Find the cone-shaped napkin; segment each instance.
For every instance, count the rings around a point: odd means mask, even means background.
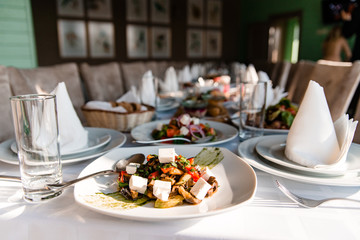
[[[81,123],[76,113],[70,98],[67,91],[65,83],[62,82],[50,93],[56,95],[58,121],[60,140],[60,154],[68,154],[76,150],[86,147],[88,143],[88,132],[84,128]]]
[[[245,82],[253,83],[257,83],[259,81],[259,77],[254,66],[255,65],[249,64],[246,70],[245,75]]]
[[[155,106],[156,93],[154,83],[154,78],[151,70],[149,70],[143,75],[141,84],[140,89],[140,94],[141,102],[152,106]]]
[[[164,81],[160,81],[160,87],[163,92],[174,92],[178,91],[179,87],[178,86],[178,82],[176,72],[174,68],[175,67],[170,66],[166,71],[165,74]]]
[[[317,82],[310,81],[307,89],[297,114],[291,127],[287,138],[285,152],[287,158],[301,165],[313,168],[340,168],[342,164],[346,161],[346,157],[352,141],[356,127],[358,121],[349,120],[347,115],[343,116],[333,124],[323,89]]]

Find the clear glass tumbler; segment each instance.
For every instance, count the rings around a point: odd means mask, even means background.
[[[31,202],[39,202],[59,196],[62,192],[49,190],[46,186],[48,184],[60,183],[62,180],[62,166],[59,151],[59,135],[56,102],[56,95],[37,95],[23,95],[15,96],[10,98],[17,146],[21,177],[25,200]]]
[[[255,83],[247,82],[240,82],[240,88],[239,86],[240,94],[240,111],[239,134],[240,140],[245,140],[254,137],[263,136],[264,120],[265,120],[266,104],[267,82],[259,82]]]

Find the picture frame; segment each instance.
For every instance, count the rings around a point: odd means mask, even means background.
[[[146,22],[148,18],[147,13],[147,0],[126,0],[126,17],[127,21]]]
[[[206,56],[208,57],[212,57],[217,58],[221,57],[222,53],[222,34],[220,30],[208,30],[206,33]]]
[[[90,51],[90,57],[95,58],[115,58],[115,50],[114,31],[114,27],[113,23],[107,22],[102,22],[88,21],[88,31]]]
[[[187,0],[187,19],[188,25],[195,26],[202,26],[204,22],[204,4],[203,0]]]
[[[222,1],[220,0],[208,0],[207,3],[207,12],[206,10],[207,18],[206,16],[207,22],[207,26],[216,27],[220,27],[222,24]]]
[[[59,16],[70,17],[84,17],[84,9],[83,0],[57,0],[57,13]]]
[[[134,25],[130,24],[126,26],[127,54],[128,58],[146,58],[149,56],[148,43],[148,30],[146,26],[140,25]]]
[[[168,0],[151,0],[151,22],[156,23],[162,23],[166,24],[170,23],[170,1]]]
[[[81,20],[64,20],[62,19],[57,21],[58,29],[59,49],[60,57],[65,58],[87,58],[87,52],[86,31],[85,22]]]
[[[88,18],[95,19],[111,19],[112,17],[112,0],[87,0],[86,3],[86,9]]]
[[[170,58],[171,56],[171,32],[170,28],[166,27],[152,27],[151,32],[151,57],[156,58]]]
[[[190,58],[199,58],[204,56],[204,50],[203,46],[204,38],[204,34],[202,30],[198,29],[188,29],[187,32],[187,56]]]

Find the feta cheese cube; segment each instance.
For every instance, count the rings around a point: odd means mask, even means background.
[[[192,119],[193,124],[198,125],[200,123],[200,119],[195,117],[192,117],[191,121]]]
[[[163,124],[162,123],[158,123],[156,128],[159,132],[160,131],[162,130]]]
[[[126,168],[126,172],[129,174],[135,174],[136,172],[138,167],[140,167],[140,164],[138,163],[131,163],[127,165]]]
[[[190,193],[192,193],[197,199],[202,200],[204,199],[208,191],[209,190],[211,189],[211,185],[204,180],[203,178],[199,178],[199,179],[192,188],[191,187]]]
[[[153,195],[160,199],[160,200],[164,201],[168,201],[168,198],[171,191],[171,182],[167,181],[157,180],[156,179],[153,188]]]
[[[204,178],[207,182],[211,176],[215,176],[210,170],[207,166],[206,169],[205,167],[202,171],[201,169],[201,174],[202,178]]]
[[[149,179],[138,176],[132,175],[129,182],[129,187],[130,189],[138,192],[139,193],[144,194],[147,188],[148,180]]]
[[[186,136],[189,132],[188,128],[184,126],[183,125],[180,129],[180,134]]]
[[[161,148],[158,150],[158,154],[159,162],[162,163],[167,163],[171,162],[175,160],[175,154],[176,156],[175,149],[173,148]]]
[[[190,124],[191,120],[191,119],[190,115],[186,114],[183,114],[180,118],[180,123],[186,126]]]

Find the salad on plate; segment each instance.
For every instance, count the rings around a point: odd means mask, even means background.
[[[198,165],[194,163],[194,158],[186,158],[181,155],[177,155],[174,148],[160,148],[157,154],[148,154],[145,164],[130,164],[126,167],[126,171],[121,172],[118,179],[119,193],[126,199],[132,201],[139,201],[143,204],[151,200],[155,200],[154,208],[171,208],[185,203],[192,204],[200,204],[204,198],[212,196],[217,190],[219,186],[215,176],[208,167],[202,168]]]
[[[199,118],[193,117],[186,113],[176,117],[170,119],[169,123],[165,124],[159,123],[159,125],[152,131],[151,136],[156,140],[161,139],[181,137],[187,138],[193,142],[202,138],[210,136],[214,137],[209,141],[214,141],[216,138],[216,132],[214,128],[210,127],[210,125],[206,123],[204,124],[200,122]],[[174,140],[173,143],[185,143],[185,141],[179,140]]]
[[[278,129],[290,129],[290,128],[297,113],[298,109],[297,105],[292,104],[290,100],[286,98],[282,98],[277,105],[270,106],[266,109],[265,120],[265,128]]]

